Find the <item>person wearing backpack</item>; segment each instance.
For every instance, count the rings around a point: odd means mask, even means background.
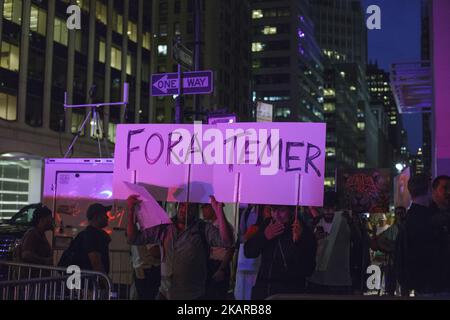
[[[216,214],[219,228],[198,218],[198,206],[190,203],[179,203],[178,211],[171,224],[160,225],[139,231],[135,223],[135,213],[136,207],[140,202],[138,196],[134,195],[127,199],[129,212],[128,217],[127,234],[128,242],[133,245],[157,244],[160,248],[161,254],[161,283],[157,300],[197,300],[205,298],[205,294],[207,275],[207,263],[210,247],[219,247],[230,248],[233,243],[232,234],[224,215],[221,203],[217,202],[215,198],[211,195],[211,204]]]
[[[96,203],[89,206],[86,215],[88,222],[88,226],[75,237],[72,241],[69,247],[63,254],[58,264],[61,267],[67,267],[71,265],[76,265],[80,267],[80,269],[101,272],[107,274],[109,273],[110,266],[109,259],[109,245],[111,238],[103,229],[107,227],[109,219],[107,213],[112,209],[110,208],[98,203]]]

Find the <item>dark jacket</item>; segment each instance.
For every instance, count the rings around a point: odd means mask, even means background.
[[[432,262],[434,247],[432,225],[432,211],[427,207],[413,203],[407,213],[405,224],[400,230],[397,240],[397,249],[399,253],[399,265],[398,269],[400,285],[409,291],[413,289],[420,293],[428,293],[432,292],[431,284]]]
[[[433,213],[431,220],[434,246],[431,277],[432,289],[434,293],[446,292],[450,292],[450,212],[440,210],[434,202],[430,207]]]
[[[271,219],[264,221],[255,236],[248,240],[244,246],[244,252],[246,257],[251,258],[256,258],[261,254],[261,264],[255,286],[252,292],[252,299],[260,300],[276,294],[283,294],[300,293],[304,291],[305,285],[305,278],[310,276],[315,269],[316,263],[316,240],[311,230],[302,224],[302,235],[299,241],[294,243],[292,237],[292,230],[290,225],[283,234],[269,241],[265,237],[264,232]]]

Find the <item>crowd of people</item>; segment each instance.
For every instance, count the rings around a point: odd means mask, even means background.
[[[385,294],[424,297],[450,297],[450,176],[440,176],[432,181],[427,175],[418,175],[411,178],[407,185],[413,202],[409,208],[397,207],[394,212],[395,220],[390,226],[384,213],[377,218],[378,227],[370,223],[368,213],[340,207],[337,195],[333,190],[325,192],[323,208],[299,208],[281,205],[251,205],[239,211],[239,225],[235,231],[224,215],[224,205],[211,196],[210,204],[179,203],[171,224],[160,225],[145,229],[139,227],[136,216],[140,201],[138,196],[128,197],[127,241],[131,246],[131,261],[134,271],[133,276],[137,299],[184,300],[215,299],[219,300],[234,299],[240,300],[263,299],[279,294],[361,295],[367,292],[368,267],[381,257]],[[83,269],[109,273],[109,235],[103,230],[107,225],[109,208],[99,204],[92,204],[87,211],[88,227],[77,235],[59,261],[59,267],[77,263]],[[20,255],[24,262],[48,265],[53,263],[51,248],[45,237],[45,232],[52,229],[52,213],[47,207],[41,207],[35,211],[33,228],[24,235]]]

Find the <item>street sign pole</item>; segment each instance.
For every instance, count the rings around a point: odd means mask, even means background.
[[[182,65],[178,64],[178,95],[176,99],[175,121],[177,123],[182,123],[183,118],[182,113],[182,107],[183,109],[182,102],[182,91],[183,87],[182,82],[182,75],[181,66]]]
[[[202,4],[202,0],[195,0],[195,33],[194,66],[194,70],[196,71],[200,70],[200,54],[201,46],[200,48],[201,34],[201,24]],[[202,110],[200,96],[196,95],[194,97],[194,120],[198,120],[197,115],[201,114]]]

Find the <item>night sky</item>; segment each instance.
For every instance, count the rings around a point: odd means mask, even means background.
[[[390,64],[397,62],[412,62],[421,60],[420,49],[421,27],[420,0],[363,0],[364,12],[369,5],[378,5],[381,9],[381,30],[368,30],[369,60],[373,61],[377,60],[380,67],[388,71],[390,70]],[[407,115],[403,116],[405,129],[408,133],[410,152],[415,154],[418,148],[422,146],[422,128],[421,115]]]

